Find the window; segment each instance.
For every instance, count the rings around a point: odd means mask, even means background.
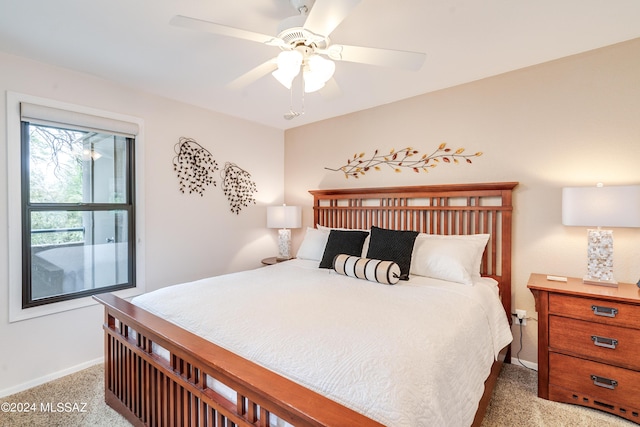
[[[23,220],[22,233],[23,263],[23,308],[113,290],[135,286],[135,218],[133,203],[133,153],[134,139],[110,133],[78,130],[71,126],[55,127],[22,121],[22,153],[23,158],[22,193]]]
[[[9,165],[13,156],[20,155],[19,178],[19,202],[19,239],[10,237],[10,253],[15,255],[16,239],[20,247],[20,275],[16,271],[19,263],[9,260],[13,271],[10,275],[10,292],[16,289],[15,279],[20,278],[19,307],[13,307],[18,299],[11,295],[13,313],[23,311],[45,314],[52,312],[47,306],[60,306],[54,312],[92,303],[88,295],[123,290],[137,290],[140,264],[138,207],[136,164],[138,150],[140,123],[125,121],[85,112],[81,107],[61,108],[18,100],[19,112],[19,149],[10,150],[15,141],[10,141]],[[16,210],[10,194],[10,218]],[[14,320],[20,320],[25,315],[11,316]],[[17,174],[9,170],[10,177]],[[72,301],[85,301],[77,305]]]

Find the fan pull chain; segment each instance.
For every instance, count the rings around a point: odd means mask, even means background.
[[[291,120],[294,118],[304,114],[305,113],[304,96],[304,82],[303,78],[300,78],[302,86],[301,109],[300,113],[293,110],[293,84],[291,85],[290,92],[290,108],[288,112],[283,115],[286,120]]]
[[[301,110],[300,115],[303,115],[305,112],[305,96],[304,83],[304,79],[301,75],[300,79],[301,83],[301,94],[302,92],[301,101]]]

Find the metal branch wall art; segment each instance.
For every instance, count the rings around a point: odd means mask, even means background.
[[[392,169],[397,173],[401,173],[403,169],[409,169],[416,173],[427,172],[441,163],[451,163],[458,164],[462,160],[470,164],[472,163],[471,157],[480,157],[483,152],[478,152],[471,154],[464,154],[464,148],[459,148],[454,151],[446,146],[446,143],[442,143],[434,152],[420,156],[419,152],[411,147],[407,147],[397,151],[392,148],[388,154],[382,154],[376,149],[373,155],[367,158],[364,152],[355,154],[352,158],[347,160],[346,164],[338,168],[334,168],[324,167],[328,170],[344,173],[345,178],[353,177],[358,178],[365,175],[371,170],[380,171],[384,165]]]
[[[204,148],[191,138],[181,137],[175,147],[176,155],[173,160],[174,169],[177,173],[181,192],[196,193],[202,196],[207,186],[211,184],[215,186],[214,173],[219,169],[218,164],[209,151]],[[221,173],[222,181],[221,187],[230,204],[231,212],[239,214],[242,208],[247,206],[251,203],[256,204],[253,194],[257,191],[256,183],[251,180],[251,174],[234,163],[226,162],[224,168]]]
[[[257,191],[256,184],[251,179],[251,174],[246,171],[235,164],[227,162],[222,173],[223,180],[221,185],[223,190],[229,201],[231,212],[238,214],[243,207],[247,207],[251,203],[255,204],[256,201],[253,195]]]
[[[219,169],[218,164],[209,151],[204,148],[191,138],[181,137],[175,147],[176,155],[173,160],[174,169],[178,175],[181,193],[198,193],[201,197],[209,184],[217,185],[214,179],[214,173]]]

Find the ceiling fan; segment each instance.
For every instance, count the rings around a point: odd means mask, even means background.
[[[195,18],[177,15],[171,19],[170,24],[179,27],[257,42],[280,48],[281,52],[278,56],[261,64],[232,81],[228,86],[233,89],[240,89],[270,73],[281,83],[290,90],[294,78],[302,72],[305,92],[315,92],[326,85],[336,90],[337,86],[332,78],[335,68],[335,61],[345,61],[365,64],[418,70],[423,64],[425,57],[424,53],[337,44],[331,43],[329,36],[361,0],[290,0],[291,5],[300,13],[285,19],[279,24],[277,37],[266,35]]]

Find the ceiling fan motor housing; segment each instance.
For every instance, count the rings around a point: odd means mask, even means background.
[[[329,43],[327,37],[319,36],[301,27],[295,27],[291,28],[288,28],[282,31],[278,34],[278,38],[284,41],[286,45],[292,46],[290,48],[295,48],[301,45],[305,45],[314,48],[325,49]]]
[[[301,14],[285,18],[278,26],[278,38],[282,40],[293,49],[303,44],[315,48],[325,49],[329,44],[328,37],[318,35],[304,28],[304,25],[309,11],[314,2],[313,0],[290,0],[291,4]]]

